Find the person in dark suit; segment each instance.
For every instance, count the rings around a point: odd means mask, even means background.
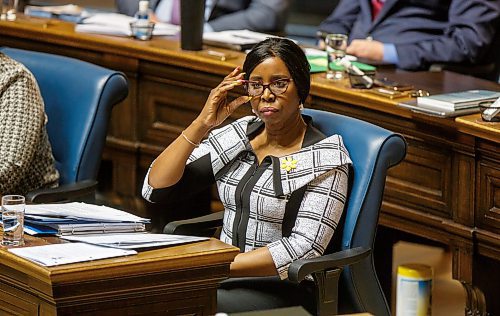
[[[319,31],[325,33],[341,33],[349,35],[349,45],[346,52],[359,57],[396,64],[400,68],[411,70],[428,69],[431,64],[438,63],[467,64],[480,64],[493,60],[493,51],[492,42],[499,27],[500,13],[500,1],[494,0],[341,0],[337,7],[329,17],[320,24]]]
[[[207,22],[203,31],[218,31],[234,29],[246,29],[255,31],[270,32],[283,32],[286,22],[290,0],[207,0],[205,16]],[[159,21],[170,22],[171,13],[174,0],[150,0],[150,7],[155,13]],[[139,0],[116,0],[116,5],[119,13],[126,14],[132,16],[137,11]]]

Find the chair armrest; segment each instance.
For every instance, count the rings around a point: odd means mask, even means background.
[[[217,229],[222,226],[223,222],[223,212],[217,212],[206,215],[186,220],[173,221],[167,224],[164,228],[163,232],[167,234],[193,235],[202,236],[206,236],[211,237]]]
[[[95,202],[95,193],[97,185],[97,181],[93,180],[83,180],[78,182],[64,185],[54,188],[40,189],[29,192],[26,196],[26,201],[33,203],[42,203],[61,202],[76,201]]]
[[[288,277],[290,281],[297,283],[305,279],[306,276],[319,271],[323,271],[329,269],[339,268],[356,263],[367,257],[371,253],[371,249],[367,249],[362,247],[358,247],[349,249],[310,259],[303,259],[297,260],[291,263],[288,270]]]

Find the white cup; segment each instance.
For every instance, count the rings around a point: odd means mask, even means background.
[[[12,21],[16,20],[16,15],[18,7],[18,1],[20,0],[0,0],[0,5],[1,9],[0,14],[0,20],[5,20]]]
[[[4,195],[1,200],[2,206],[2,212],[3,232],[2,245],[11,246],[19,246],[24,244],[24,220],[25,204],[25,200],[24,196],[20,195]]]
[[[348,37],[344,34],[327,34],[325,40],[325,44],[327,55],[327,61],[328,65],[327,72],[327,79],[339,80],[344,78],[344,71],[342,66],[337,63],[345,56],[345,51],[347,47],[347,43]]]

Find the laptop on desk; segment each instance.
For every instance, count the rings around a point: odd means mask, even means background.
[[[447,118],[448,117],[453,117],[465,115],[474,113],[478,113],[480,110],[478,106],[474,106],[457,110],[445,110],[441,108],[429,106],[430,105],[419,105],[416,99],[412,100],[398,103],[398,106],[409,109],[413,112],[425,114],[432,116]]]

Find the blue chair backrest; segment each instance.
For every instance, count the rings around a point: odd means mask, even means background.
[[[392,132],[364,121],[342,115],[311,109],[305,109],[304,114],[312,116],[314,125],[327,136],[335,134],[340,134],[353,162],[352,184],[345,213],[345,219],[341,244],[341,250],[358,247],[363,247],[367,249],[373,249],[379,214],[385,183],[388,168],[399,163],[404,157],[406,153],[406,143],[401,136]],[[380,286],[376,277],[373,265],[373,259],[371,255],[367,261],[365,267],[357,270],[347,268],[343,270],[342,277],[351,294],[347,297],[354,298],[351,304],[357,306],[357,310],[366,310],[373,311],[380,307],[380,315],[387,314],[384,308],[388,305],[381,300],[374,302],[363,302],[361,297],[375,297],[375,291],[380,291]],[[370,304],[377,307],[366,308]],[[359,288],[356,284],[362,284]],[[358,294],[365,291],[363,295]]]
[[[126,78],[122,73],[110,70],[81,60],[50,54],[4,47],[0,49],[5,54],[23,64],[34,74],[40,88],[48,118],[47,130],[56,162],[56,167],[60,174],[60,184],[66,184],[89,179],[96,180],[112,108],[117,103],[124,99],[128,93],[128,83]]]
[[[378,220],[378,211],[382,198],[382,194],[371,194],[371,186],[383,184],[374,193],[382,193],[385,180],[385,170],[383,183],[374,183],[375,170],[376,164],[379,159],[379,148],[385,143],[392,141],[396,142],[396,146],[406,145],[399,135],[364,121],[338,114],[316,110],[306,109],[303,114],[313,117],[314,126],[328,136],[335,134],[341,135],[353,163],[353,180],[347,206],[342,239],[342,249],[346,249],[359,246],[371,247],[371,244],[363,244],[363,240],[372,242]],[[367,226],[363,225],[362,231],[356,232],[359,225],[364,223],[358,223],[361,212],[374,213],[377,217],[364,224],[370,224],[372,229],[367,230]],[[385,169],[396,164],[404,158],[405,150],[400,156],[393,159]],[[366,238],[357,237],[354,241],[355,233],[362,233]]]

